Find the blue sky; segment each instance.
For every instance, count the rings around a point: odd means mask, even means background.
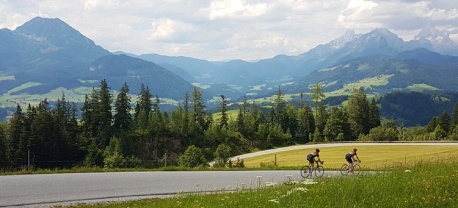
[[[365,33],[377,28],[387,28],[405,40],[411,40],[422,28],[434,28],[449,33],[451,38],[458,42],[458,3],[453,0],[428,0],[424,1],[404,0],[245,0],[73,0],[69,1],[57,0],[0,0],[0,28],[14,29],[36,16],[61,19],[101,46],[111,51],[121,51],[138,54],[154,53],[173,56],[186,56],[214,61],[235,59],[254,60],[272,57],[279,54],[296,55],[303,53],[320,44],[326,43],[344,34],[347,30],[352,29],[359,33]]]

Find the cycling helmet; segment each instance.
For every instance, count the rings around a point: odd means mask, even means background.
[[[355,148],[352,150],[355,152],[358,150]]]
[[[318,153],[321,151],[318,149],[314,150]]]

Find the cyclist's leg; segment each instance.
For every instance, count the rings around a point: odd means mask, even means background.
[[[348,168],[349,170],[347,171],[352,172],[353,170],[353,163],[351,157],[346,157],[347,165],[348,163]]]
[[[314,170],[314,160],[312,159],[313,160],[309,160],[310,173],[311,172],[315,171]]]

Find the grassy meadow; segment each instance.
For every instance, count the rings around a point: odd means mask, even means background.
[[[386,170],[384,169],[400,166],[410,166],[420,162],[434,161],[438,159],[450,160],[458,160],[458,146],[443,146],[409,145],[402,145],[396,146],[389,145],[385,146],[357,146],[359,159],[363,162],[360,165],[367,170]],[[244,159],[245,168],[257,168],[261,167],[261,163],[271,167],[275,160],[276,160],[277,167],[289,169],[294,168],[299,168],[304,165],[308,164],[305,156],[316,149],[314,147],[309,149],[291,150]],[[328,170],[333,169],[335,170],[340,168],[345,162],[344,156],[354,147],[348,146],[344,146],[340,147],[321,147],[320,158],[325,161],[324,166]]]

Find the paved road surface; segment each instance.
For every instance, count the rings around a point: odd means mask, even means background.
[[[246,188],[256,188],[258,185],[258,176],[262,177],[260,182],[263,187],[268,183],[281,183],[286,181],[290,178],[293,180],[302,180],[299,170],[291,171],[276,171],[183,171],[165,172],[161,171],[155,172],[124,172],[102,173],[80,173],[58,174],[28,175],[4,176],[0,176],[0,207],[48,207],[52,205],[59,205],[80,202],[111,201],[169,196],[182,192],[191,192],[214,191],[232,190]],[[337,174],[337,172],[328,172],[327,177],[331,174]]]

